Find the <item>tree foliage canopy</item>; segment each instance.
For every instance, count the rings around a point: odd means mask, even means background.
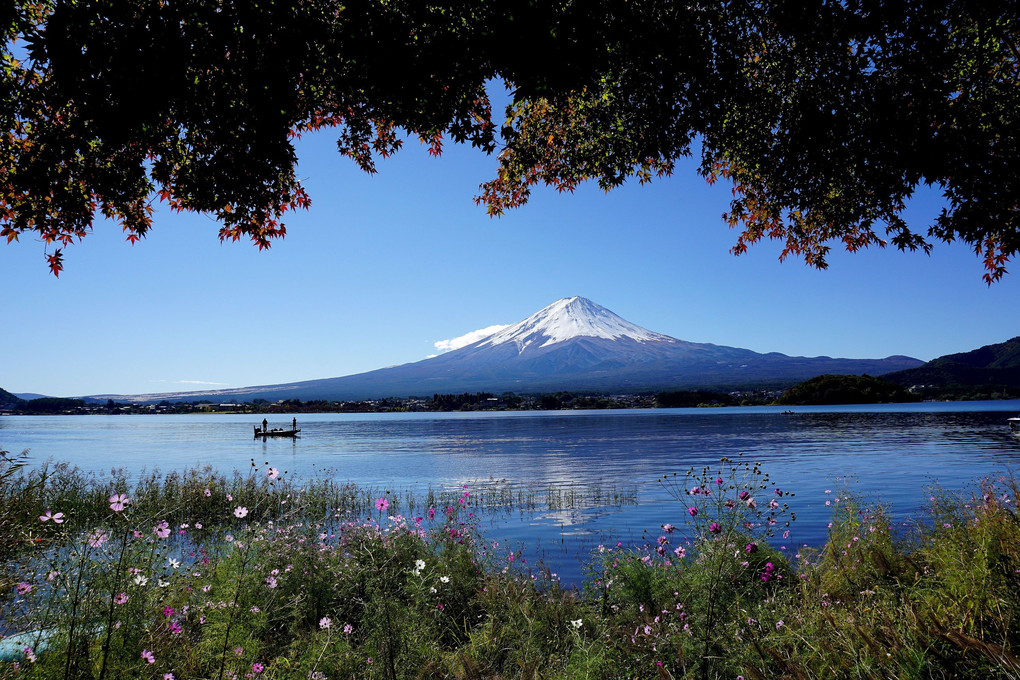
[[[369,173],[410,134],[438,155],[447,139],[499,154],[499,170],[475,198],[495,215],[526,202],[533,186],[544,183],[569,192],[588,179],[608,190],[633,177],[642,182],[673,172],[676,159],[698,153],[703,177],[733,183],[734,198],[724,220],[740,230],[735,253],[762,239],[778,239],[791,254],[821,268],[833,243],[852,250],[874,244],[929,250],[937,240],[967,242],[983,259],[988,282],[1000,278],[1020,247],[1017,197],[1020,178],[1020,20],[1016,4],[965,0],[711,0],[690,4],[645,0],[442,0],[118,0],[16,0],[0,11],[5,40],[0,69],[0,235],[9,241],[31,232],[54,244],[49,266],[59,273],[62,246],[86,236],[98,214],[118,221],[133,242],[151,227],[153,201],[217,217],[222,239],[250,238],[261,248],[285,233],[284,214],[310,203],[295,174],[294,137],[321,128],[336,128],[338,150]],[[931,225],[908,225],[903,218],[904,203],[921,184],[939,187],[948,205]],[[495,128],[486,85],[504,81],[513,93],[502,129]]]

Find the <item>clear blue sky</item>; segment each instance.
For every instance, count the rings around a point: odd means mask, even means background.
[[[158,212],[149,237],[132,247],[115,225],[99,224],[87,239],[65,249],[65,270],[57,280],[46,269],[43,244],[27,236],[19,243],[0,246],[0,319],[5,349],[0,365],[0,386],[10,391],[69,396],[105,393],[129,394],[263,384],[346,375],[425,358],[436,351],[433,343],[491,325],[514,323],[562,296],[583,295],[641,326],[685,340],[810,356],[881,357],[897,353],[927,359],[1005,340],[1019,334],[1020,269],[989,289],[983,282],[980,260],[962,244],[938,244],[932,256],[877,249],[851,255],[833,251],[828,271],[812,270],[796,259],[778,263],[778,244],[761,244],[739,258],[728,253],[737,235],[720,221],[731,194],[726,186],[709,187],[687,163],[671,178],[642,187],[635,182],[606,195],[592,184],[571,195],[538,188],[527,206],[494,220],[472,201],[480,183],[494,175],[495,159],[470,148],[449,146],[438,161],[413,141],[369,177],[338,155],[328,132],[300,141],[300,174],[314,202],[310,211],[290,216],[287,237],[261,254],[250,242],[219,243],[216,223],[207,217]],[[925,220],[936,210],[937,198],[927,197],[912,204],[915,219]]]

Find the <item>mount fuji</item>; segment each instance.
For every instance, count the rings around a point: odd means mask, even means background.
[[[825,373],[878,375],[919,366],[924,362],[903,355],[880,359],[844,359],[825,357],[793,357],[777,353],[763,354],[740,348],[684,341],[651,331],[627,321],[611,311],[581,296],[560,299],[525,319],[469,345],[421,361],[348,376],[275,385],[196,392],[125,396],[97,395],[91,398],[142,401],[193,399],[366,399],[393,396],[430,396],[435,393],[488,392],[538,393],[559,391],[628,392],[699,388],[782,387]]]

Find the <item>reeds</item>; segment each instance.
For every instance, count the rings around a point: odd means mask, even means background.
[[[845,493],[835,494],[828,543],[815,550],[790,551],[788,493],[774,487],[756,465],[737,462],[662,478],[678,503],[666,512],[661,532],[641,546],[601,546],[593,552],[584,589],[566,589],[540,566],[523,566],[519,554],[484,538],[478,526],[486,514],[633,503],[637,492],[600,487],[520,486],[496,479],[449,489],[366,489],[325,477],[295,481],[286,472],[253,462],[247,474],[222,475],[210,467],[130,478],[119,470],[99,477],[56,464],[29,469],[10,456],[0,469],[0,542],[6,554],[0,585],[0,633],[26,633],[0,652],[0,678],[330,678],[929,678],[1020,678],[1020,527],[1014,503],[1020,489],[1010,476],[986,482],[967,495],[935,491],[925,514],[907,534],[894,532],[883,508]]]

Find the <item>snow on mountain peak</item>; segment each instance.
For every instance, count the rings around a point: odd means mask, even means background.
[[[520,352],[533,343],[537,347],[543,347],[578,337],[593,337],[613,340],[627,338],[640,342],[654,341],[675,342],[671,337],[650,331],[625,320],[609,310],[585,298],[576,296],[558,300],[520,322],[498,332],[481,342],[479,346],[501,344],[514,341]]]

